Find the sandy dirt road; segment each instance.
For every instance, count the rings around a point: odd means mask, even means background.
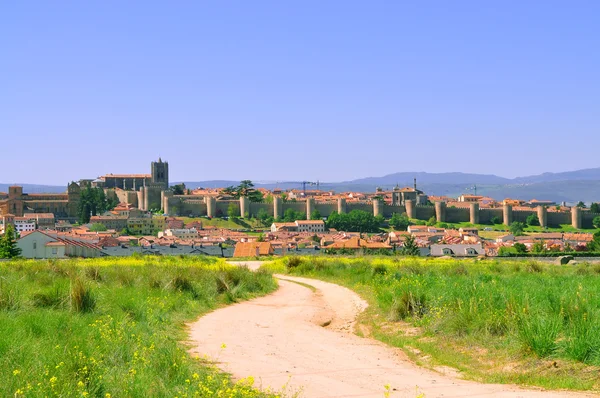
[[[355,318],[367,305],[358,295],[346,288],[317,280],[279,275],[280,288],[271,295],[217,310],[204,316],[189,326],[193,352],[210,357],[225,371],[230,372],[235,378],[254,377],[258,387],[279,389],[286,384],[291,391],[300,391],[300,397],[384,397],[385,385],[390,385],[391,397],[417,397],[422,392],[426,398],[437,397],[580,397],[592,395],[520,389],[514,386],[481,384],[453,378],[417,366],[405,358],[402,352],[371,339],[358,337],[352,333]],[[250,268],[256,269],[260,264],[247,263]],[[316,290],[300,285],[296,282],[312,285]]]

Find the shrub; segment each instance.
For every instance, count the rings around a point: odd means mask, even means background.
[[[405,319],[410,316],[420,318],[427,312],[427,300],[424,293],[414,293],[411,291],[403,291],[400,297],[394,297],[390,310],[390,314],[389,318],[392,320],[400,320]]]
[[[297,267],[302,264],[303,261],[302,258],[298,257],[291,256],[286,259],[286,266],[288,269],[292,269]]]
[[[96,305],[96,299],[92,292],[90,288],[85,285],[79,278],[76,278],[71,281],[71,290],[70,297],[71,309],[76,312],[90,312],[94,310]]]
[[[556,341],[561,327],[561,321],[557,316],[536,314],[532,315],[526,314],[519,319],[518,326],[518,330],[519,336],[526,350],[529,350],[541,358],[546,357],[555,352],[557,345]]]

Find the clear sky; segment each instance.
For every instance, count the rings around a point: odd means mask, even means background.
[[[457,171],[496,174],[507,177],[600,166],[600,1],[246,1],[6,1],[0,2],[0,182],[59,184],[109,173],[148,173],[151,159],[169,160],[171,181],[221,179],[338,181],[403,171]]]

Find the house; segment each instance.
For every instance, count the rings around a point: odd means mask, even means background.
[[[296,220],[295,223],[297,227],[297,231],[299,232],[320,233],[325,232],[325,224],[323,220]]]
[[[390,245],[384,242],[370,242],[357,236],[354,236],[348,239],[335,241],[335,242],[323,248],[328,249],[347,249],[351,250],[366,249],[393,249]]]
[[[36,230],[25,235],[17,241],[17,245],[22,251],[21,255],[25,258],[51,258],[82,257],[87,258],[100,256],[101,246],[90,242],[59,234],[49,234],[39,230]]]
[[[461,227],[460,229],[459,227],[459,232],[461,235],[468,234],[478,235],[479,233],[479,232],[478,228],[472,227]]]
[[[498,243],[501,243],[510,242],[515,240],[515,236],[512,234],[504,234],[506,235],[502,235],[496,238],[496,242]]]
[[[96,223],[104,225],[108,229],[119,231],[123,230],[123,229],[127,228],[127,216],[119,215],[99,215],[90,217],[90,223],[94,224]]]
[[[195,239],[199,237],[198,231],[194,228],[187,229],[167,229],[164,231],[158,232],[158,238],[165,237],[171,237],[179,239]]]
[[[484,198],[483,196],[475,195],[463,194],[458,198],[459,202],[478,202]]]
[[[233,257],[252,257],[265,256],[272,255],[274,252],[273,247],[270,242],[238,242],[235,247]]]
[[[298,227],[296,223],[286,222],[282,223],[273,223],[271,226],[271,232],[276,232],[285,231],[296,232],[298,231]]]
[[[432,244],[430,248],[431,248],[431,256],[448,256],[465,257],[474,256],[485,255],[485,251],[481,242],[476,244]]]

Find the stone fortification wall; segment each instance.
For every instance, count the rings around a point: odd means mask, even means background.
[[[479,208],[473,205],[466,207],[448,207],[446,203],[438,202],[434,206],[422,205],[413,205],[411,211],[417,220],[429,220],[433,215],[441,222],[453,223],[470,222],[474,219],[481,224],[490,224],[492,217],[497,217],[505,224],[515,221],[525,222],[530,214],[545,215],[548,227],[558,227],[564,224],[570,224],[577,228],[593,228],[592,222],[593,218],[600,215],[574,208],[566,212],[556,212],[538,208],[514,210],[510,205],[499,208]],[[262,202],[258,203],[246,201],[244,207],[251,217],[256,216],[260,209],[264,209],[270,216],[275,216],[277,208],[281,218],[287,209],[305,213],[309,207],[314,210],[318,210],[323,217],[327,217],[333,212],[342,209],[348,212],[355,210],[362,210],[373,214],[376,207],[384,217],[389,218],[395,213],[402,214],[407,213],[407,207],[400,205],[388,205],[382,202],[377,205],[372,202],[348,202],[344,200],[319,202],[314,201],[310,204],[306,201],[284,202],[276,196],[273,203]],[[162,196],[163,210],[168,209],[168,215],[185,215],[222,217],[228,215],[229,204],[233,203],[237,210],[241,212],[240,200],[216,200],[210,197],[173,196],[147,189],[150,194],[158,197],[156,206],[160,205]],[[107,190],[107,195],[117,195],[120,201],[125,201],[129,203],[139,203],[139,199],[145,196],[139,192]]]
[[[581,227],[584,228],[593,228],[593,219],[598,216],[600,216],[600,213],[593,213],[590,211],[582,211],[581,214]]]
[[[503,213],[503,209],[501,208],[495,208],[493,209],[489,208],[479,209],[479,223],[483,224],[487,224],[491,223],[492,218],[497,217],[502,223]]]
[[[562,224],[571,224],[571,213],[569,212],[554,212],[548,211],[547,214],[547,218],[548,226],[551,227],[558,227]]]
[[[432,217],[435,217],[436,213],[435,212],[435,207],[433,206],[418,205],[415,209],[416,209],[416,217],[414,218],[421,220],[428,220]]]
[[[316,202],[315,205],[315,209],[318,210],[322,217],[328,217],[331,213],[339,211],[338,210],[338,203],[337,201],[335,202]]]
[[[372,203],[368,202],[347,202],[346,205],[346,212],[349,212],[348,213],[353,210],[360,210],[364,211],[371,212],[373,211],[373,207]]]
[[[446,218],[445,222],[451,223],[470,222],[470,213],[469,208],[446,207]]]

